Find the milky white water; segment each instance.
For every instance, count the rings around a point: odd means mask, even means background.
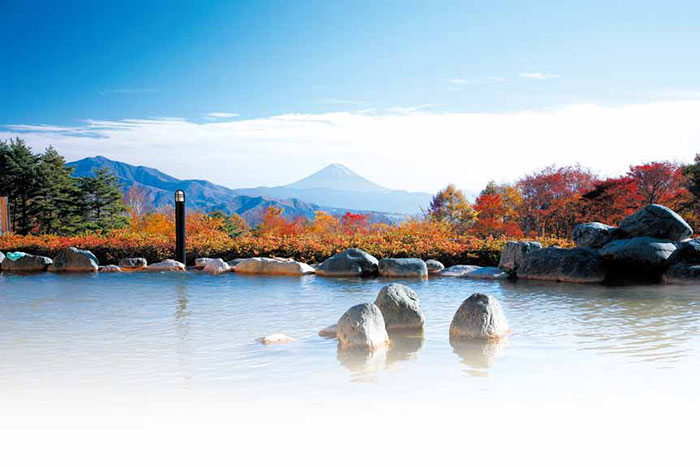
[[[700,413],[700,289],[693,286],[602,287],[536,282],[494,282],[459,279],[397,280],[418,292],[426,319],[425,337],[395,337],[391,349],[357,357],[338,353],[335,340],[318,337],[317,331],[335,322],[349,306],[374,299],[386,280],[242,276],[233,273],[214,277],[196,273],[0,276],[0,408],[5,415],[0,424],[17,446],[33,445],[38,432],[54,442],[67,425],[87,437],[116,426],[130,426],[119,437],[158,423],[157,436],[140,448],[149,452],[162,439],[179,438],[183,431],[168,432],[186,419],[190,442],[197,432],[207,441],[231,432],[240,440],[258,432],[234,452],[251,456],[261,451],[254,440],[288,440],[314,435],[317,453],[337,441],[338,432],[393,426],[391,433],[382,432],[380,439],[411,445],[401,430],[409,430],[416,443],[456,444],[479,438],[477,445],[516,446],[531,436],[552,446],[584,446],[586,436],[601,435],[595,446],[620,447],[625,439],[637,446],[633,452],[620,453],[621,461],[636,453],[643,460],[658,459],[642,449],[658,448],[663,462],[693,446],[681,438],[693,432],[684,426]],[[513,333],[506,342],[453,348],[448,339],[449,322],[462,301],[475,291],[495,295],[501,303]],[[297,339],[287,345],[263,346],[254,339],[280,331]],[[431,448],[427,460],[438,461],[440,449]],[[476,449],[471,456],[489,458],[493,453]],[[265,452],[284,461],[286,450]],[[222,429],[212,427],[243,420],[247,422]],[[498,455],[517,457],[517,450],[506,449]],[[130,441],[134,446],[148,438],[136,436]],[[378,453],[388,453],[381,443],[373,445]],[[186,459],[170,451],[174,461]],[[545,439],[535,434],[545,429]]]

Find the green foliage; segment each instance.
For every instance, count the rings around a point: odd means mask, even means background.
[[[121,189],[117,179],[107,171],[98,172],[94,178],[76,178],[72,176],[72,169],[66,165],[64,158],[51,146],[42,154],[34,154],[29,146],[20,138],[8,142],[0,140],[0,196],[9,196],[13,230],[24,235],[31,233],[68,235],[91,230],[100,230],[107,231],[126,226],[127,222]]]

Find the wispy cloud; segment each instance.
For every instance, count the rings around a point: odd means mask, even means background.
[[[0,140],[20,136],[38,151],[52,144],[70,160],[101,154],[130,163],[160,168],[177,177],[206,179],[231,187],[286,184],[332,162],[343,163],[384,186],[414,190],[434,191],[451,182],[471,191],[479,191],[488,180],[512,181],[537,168],[553,164],[567,165],[580,163],[606,175],[624,173],[630,164],[645,160],[669,158],[690,161],[700,146],[697,117],[700,112],[700,99],[679,100],[675,99],[643,104],[612,106],[584,104],[532,111],[501,113],[456,113],[429,111],[357,111],[287,114],[255,119],[219,120],[197,122],[178,118],[164,119],[89,120],[75,126],[19,125],[0,126]]]
[[[124,95],[129,94],[137,95],[142,94],[154,94],[162,92],[155,88],[118,88],[116,89],[110,89],[100,92],[100,95],[116,94],[120,94]]]
[[[239,114],[230,112],[212,112],[207,114],[207,118],[208,117],[212,119],[223,119],[234,118],[239,116]]]
[[[551,74],[539,72],[523,72],[519,74],[520,78],[529,79],[539,80],[543,80],[559,78],[559,74]]]

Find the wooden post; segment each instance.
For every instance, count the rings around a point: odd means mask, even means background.
[[[0,197],[0,235],[10,232],[10,221],[9,202],[7,197]]]

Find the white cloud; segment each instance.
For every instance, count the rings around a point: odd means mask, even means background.
[[[236,113],[226,112],[212,112],[207,114],[207,117],[214,119],[219,119],[234,118],[239,116],[240,115]]]
[[[393,188],[434,191],[451,182],[471,191],[479,191],[488,180],[510,181],[550,164],[581,164],[592,168],[602,175],[614,175],[624,172],[630,164],[657,159],[671,159],[689,162],[700,149],[700,100],[675,100],[650,103],[609,107],[589,104],[568,106],[555,109],[506,113],[443,113],[426,110],[395,112],[331,112],[316,114],[288,114],[248,120],[194,122],[183,119],[134,119],[115,121],[90,120],[77,127],[16,125],[0,128],[0,140],[20,136],[38,151],[52,144],[70,160],[99,154],[134,164],[156,167],[177,177],[206,179],[231,187],[285,184],[300,178],[330,163],[341,163],[376,182]]]
[[[519,74],[520,78],[539,80],[545,80],[550,79],[559,78],[559,74],[550,74],[539,72],[523,72]]]

